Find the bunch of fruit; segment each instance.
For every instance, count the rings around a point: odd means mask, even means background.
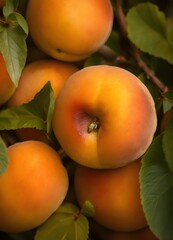
[[[121,67],[105,63],[97,65],[85,66],[85,60],[98,51],[106,42],[110,36],[114,22],[113,5],[109,0],[84,0],[80,1],[74,0],[63,1],[51,0],[28,0],[24,14],[29,28],[29,35],[27,40],[28,50],[26,63],[23,69],[17,87],[13,82],[7,69],[4,57],[0,53],[0,102],[2,112],[11,109],[22,106],[27,106],[43,88],[50,81],[55,103],[51,120],[51,130],[49,135],[41,129],[30,127],[23,122],[20,128],[13,129],[12,133],[15,138],[15,142],[11,143],[4,137],[8,144],[7,153],[9,160],[7,168],[0,176],[0,231],[7,232],[26,232],[43,226],[55,212],[59,210],[62,205],[72,199],[72,203],[81,208],[88,201],[92,204],[94,211],[91,220],[89,219],[91,237],[103,240],[125,240],[130,239],[153,240],[157,239],[149,228],[143,209],[140,193],[140,184],[139,179],[142,157],[152,143],[157,126],[157,115],[154,100],[147,87],[135,75]],[[0,1],[1,8],[5,5],[5,1]],[[59,153],[63,150],[65,158]],[[71,189],[74,195],[69,197]],[[37,107],[44,109],[44,104]],[[7,135],[3,135],[4,130],[1,129],[2,137]],[[23,113],[22,111],[20,122],[22,122]]]

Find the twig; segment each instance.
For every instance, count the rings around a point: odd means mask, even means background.
[[[148,79],[150,79],[153,84],[158,87],[162,94],[167,92],[169,90],[167,86],[162,82],[160,80],[154,73],[154,71],[142,60],[138,50],[136,50],[138,49],[132,46],[131,49],[132,54],[136,62],[140,69],[142,69],[145,74],[146,75]]]
[[[106,60],[111,64],[116,64],[114,63],[119,64],[119,63],[122,64],[126,64],[124,65],[128,64],[128,61],[125,56],[121,55],[119,55],[109,47],[107,45],[103,45],[99,51],[98,52],[102,55],[105,60]]]
[[[127,45],[127,51],[129,51],[129,53],[134,59],[139,68],[143,71],[149,80],[159,89],[161,93],[164,93],[168,91],[169,90],[167,86],[158,78],[156,76],[153,71],[142,59],[139,51],[131,42],[128,37],[127,27],[126,18],[123,9],[123,0],[116,0],[116,7],[115,12],[116,10],[116,15],[120,30],[122,38],[126,41]]]

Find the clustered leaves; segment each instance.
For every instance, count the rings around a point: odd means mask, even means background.
[[[86,59],[83,66],[102,64],[118,65],[136,74],[143,81],[150,91],[154,99],[158,115],[158,125],[160,122],[161,118],[165,112],[173,106],[173,28],[173,3],[170,1],[159,1],[131,0],[125,1],[117,0],[112,2],[115,12],[115,23],[107,43],[103,48]],[[171,119],[164,133],[156,132],[156,136],[148,150],[143,157],[140,175],[141,197],[144,210],[149,226],[159,239],[164,240],[172,240],[173,209],[173,119]],[[10,75],[13,82],[17,87],[22,70],[26,64],[27,50],[26,39],[28,35],[28,28],[26,20],[18,10],[19,0],[7,0],[6,6],[1,10],[3,15],[0,19],[0,51],[3,55]],[[35,128],[40,129],[49,134],[51,130],[51,120],[54,107],[54,96],[49,82],[29,103],[16,107],[4,109],[0,113],[0,131],[14,130],[20,128]],[[51,239],[66,240],[88,239],[89,228],[88,217],[95,213],[92,204],[88,202],[80,209],[72,203],[65,203],[37,230],[35,238],[37,240]],[[8,166],[8,161],[7,148],[3,138],[0,137],[0,175],[3,174]],[[19,236],[11,234],[11,239],[26,239]]]
[[[0,30],[0,51],[2,54],[5,60],[8,71],[12,80],[17,87],[18,83],[22,71],[25,65],[26,61],[27,51],[26,38],[28,34],[28,27],[25,19],[20,13],[16,12],[19,2],[18,0],[8,0],[6,4],[3,8],[3,18],[1,19]]]

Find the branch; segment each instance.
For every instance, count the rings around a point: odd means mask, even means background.
[[[168,91],[169,90],[167,86],[163,83],[161,81],[159,78],[157,78],[153,71],[142,59],[139,51],[131,42],[128,37],[127,27],[126,18],[123,9],[123,0],[116,0],[116,7],[115,12],[116,10],[116,15],[120,30],[122,38],[126,41],[127,45],[127,49],[129,52],[129,53],[134,59],[139,68],[143,71],[149,80],[159,89],[161,93],[164,93]]]
[[[102,55],[105,60],[109,62],[109,64],[113,65],[116,64],[122,64],[129,65],[128,61],[125,56],[121,55],[118,54],[109,47],[107,45],[103,45],[99,51],[98,52]]]
[[[143,69],[143,71],[148,79],[150,79],[153,84],[158,87],[162,94],[167,92],[169,90],[167,86],[158,78],[156,76],[154,73],[154,71],[142,60],[139,52],[138,49],[133,46],[131,48],[132,55],[134,58],[138,66],[142,71]]]

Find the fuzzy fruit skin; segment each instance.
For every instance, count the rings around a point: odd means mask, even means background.
[[[126,232],[122,232],[112,231],[103,227],[98,224],[94,223],[92,223],[92,225],[90,227],[93,232],[94,236],[96,237],[100,240],[159,240],[150,229],[149,227],[146,227],[142,229],[136,231]]]
[[[72,74],[78,70],[78,69],[74,64],[61,62],[57,60],[47,59],[38,60],[33,62],[26,65],[22,73],[20,78],[18,87],[11,98],[8,102],[9,107],[17,106],[28,102],[34,98],[35,94],[39,92],[44,85],[49,81],[50,81],[54,94],[55,99],[59,93],[59,92],[67,78]],[[16,132],[21,141],[30,140],[40,140],[48,143],[48,138],[42,131],[35,129],[18,129]]]
[[[6,3],[6,0],[0,0],[0,9],[3,8]]]
[[[81,206],[88,199],[93,205],[95,209],[95,213],[93,217],[96,222],[107,228],[115,231],[119,231],[128,232],[138,230],[147,226],[146,220],[141,203],[140,196],[139,173],[141,165],[141,160],[136,160],[136,161],[123,167],[115,169],[95,169],[89,168],[79,165],[75,172],[75,178],[74,183],[77,201]]]
[[[66,82],[61,90],[56,102],[53,119],[53,128],[55,135],[65,152],[75,161],[85,166],[96,168],[113,168],[123,166],[139,158],[146,150],[150,144],[153,138],[157,123],[156,112],[153,99],[148,90],[140,81],[138,78],[131,73],[121,68],[111,66],[101,65],[99,66],[93,66],[84,68],[71,76]],[[98,130],[88,133],[88,127],[95,118],[100,122],[100,126]]]
[[[16,88],[9,75],[7,71],[6,65],[3,57],[1,53],[0,54],[0,105],[1,105],[7,102],[14,92]]]
[[[28,102],[34,98],[34,97],[48,81],[50,81],[54,94],[55,99],[59,93],[60,90],[67,78],[78,70],[78,69],[74,64],[62,62],[57,60],[47,59],[42,59],[33,62],[26,65],[22,72],[17,89],[11,98],[8,103],[9,106],[17,106]]]
[[[111,33],[113,22],[113,11],[111,3],[109,0],[85,0],[81,1],[75,0],[64,1],[50,0],[49,2],[45,0],[30,0],[27,7],[26,16],[32,38],[36,45],[46,53],[54,58],[66,61],[78,61],[85,58],[100,48],[106,41]],[[39,14],[37,13],[39,8]]]
[[[8,147],[9,163],[7,170],[0,177],[0,194],[1,198],[0,211],[0,230],[8,232],[23,232],[34,228],[43,223],[62,203],[66,195],[68,187],[68,177],[67,172],[62,163],[59,156],[56,151],[46,144],[38,141],[25,141],[27,142],[17,143]]]

